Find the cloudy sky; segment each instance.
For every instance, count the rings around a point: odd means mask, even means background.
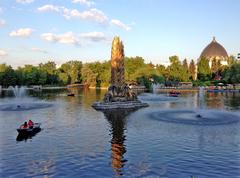
[[[14,67],[26,64],[36,64],[53,60],[58,64],[71,60],[81,60],[85,62],[100,60],[107,60],[110,58],[111,42],[112,38],[116,35],[120,36],[124,44],[126,56],[141,56],[145,58],[146,62],[161,63],[168,62],[168,57],[172,55],[178,55],[182,59],[197,59],[205,46],[211,41],[213,36],[216,36],[217,41],[223,45],[230,55],[237,55],[240,51],[240,25],[239,21],[240,17],[240,0],[203,0],[199,1],[181,0],[121,0],[117,1],[113,0],[0,0],[0,63],[6,63]]]

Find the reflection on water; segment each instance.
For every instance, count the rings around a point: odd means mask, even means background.
[[[122,110],[118,111],[116,110],[114,111],[104,112],[104,114],[109,123],[111,127],[111,130],[110,130],[112,138],[111,141],[111,152],[112,150],[111,156],[112,162],[111,160],[111,165],[113,169],[116,174],[116,177],[118,177],[124,174],[124,170],[123,168],[125,164],[127,161],[128,160],[124,159],[124,154],[126,151],[125,144],[124,146],[125,137],[124,130],[125,132],[126,116],[130,113],[127,111]]]
[[[211,92],[207,92],[205,101],[208,108],[224,109],[231,110],[236,110],[240,108],[240,94],[236,92],[215,92],[217,93]]]
[[[185,93],[178,97],[169,97],[165,94],[156,94],[146,93],[139,96],[140,99],[149,103],[150,107],[131,112],[117,111],[105,113],[96,111],[91,107],[92,103],[102,99],[106,90],[77,90],[74,97],[67,97],[67,90],[58,90],[44,91],[29,94],[37,100],[45,100],[53,105],[43,109],[20,111],[0,111],[0,177],[127,177],[142,177],[189,178],[192,174],[197,178],[206,178],[210,177],[219,178],[239,178],[240,172],[240,122],[229,122],[240,118],[240,93],[205,93],[200,102],[200,96],[197,92],[191,93]],[[26,137],[27,141],[16,142],[17,133],[16,128],[27,119],[31,119],[35,122],[41,122],[43,130],[31,139]],[[0,99],[0,104],[7,104],[11,99],[4,96]],[[203,118],[196,117],[199,111]],[[203,120],[210,117],[214,120]]]
[[[37,175],[45,175],[42,177],[46,178],[53,177],[52,174],[53,176],[53,171],[57,171],[55,169],[56,164],[54,160],[55,159],[50,158],[47,160],[35,160],[29,163],[29,169],[28,167],[29,171],[28,169],[29,174],[28,177],[35,177]]]
[[[161,104],[161,108],[162,107],[166,109],[173,108],[183,108],[208,109],[233,110],[239,110],[240,108],[240,92],[209,92],[201,90],[202,91],[197,92],[197,91],[187,93],[183,93],[178,97],[167,97],[166,93],[160,93],[156,94],[146,93],[140,95],[139,98],[144,101],[147,102],[153,106],[157,103],[157,105]]]
[[[35,135],[41,131],[41,128],[38,129],[33,132],[29,133],[19,133],[17,136],[16,141],[24,141],[22,140],[27,141],[28,139],[32,139]]]

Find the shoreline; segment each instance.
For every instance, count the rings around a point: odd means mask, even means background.
[[[157,92],[169,92],[173,91],[186,92],[198,92],[200,89],[200,87],[194,87],[192,88],[159,88],[151,90],[150,91]],[[36,90],[34,91],[45,90],[66,89],[70,88],[67,86],[45,86],[38,88],[31,87],[27,87],[24,89],[29,90]],[[233,91],[240,91],[239,89],[230,89],[232,88],[226,89],[219,89],[203,88],[204,91],[220,92],[220,91],[224,92]],[[95,87],[91,86],[93,87],[86,87],[89,89],[103,90],[107,90],[109,88],[107,87]],[[137,88],[133,88],[132,90],[139,91],[149,91],[148,89]],[[0,88],[0,92],[9,90],[9,88]],[[81,89],[85,89],[83,88],[78,88]]]
[[[56,87],[48,87],[36,88],[38,89],[31,87],[27,87],[24,89],[29,90],[40,90],[53,89],[67,89],[67,86],[60,86]],[[1,88],[0,91],[5,91],[9,90],[9,88]]]

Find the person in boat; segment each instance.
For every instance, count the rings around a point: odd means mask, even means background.
[[[28,122],[28,126],[29,128],[33,128],[34,123],[30,120]]]
[[[23,129],[27,129],[28,127],[27,121],[26,123],[25,121],[23,125],[21,125],[22,130]]]

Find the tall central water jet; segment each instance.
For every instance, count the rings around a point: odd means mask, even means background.
[[[108,87],[108,92],[106,93],[102,102],[96,102],[92,105],[95,109],[99,110],[112,109],[134,109],[148,106],[148,104],[147,103],[143,103],[137,99],[137,95],[131,90],[125,82],[124,75],[124,47],[122,42],[119,37],[114,37],[112,44],[111,57],[111,84],[109,88]]]

